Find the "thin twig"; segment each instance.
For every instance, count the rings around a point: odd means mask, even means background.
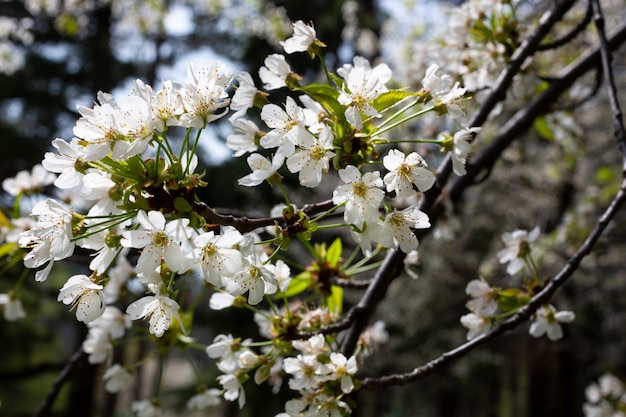
[[[407,373],[370,378],[365,378],[362,382],[362,387],[371,388],[410,383],[424,378],[437,370],[466,355],[475,348],[516,327],[530,318],[539,307],[548,302],[558,288],[562,286],[573,274],[578,269],[583,258],[589,254],[611,221],[626,201],[626,129],[624,129],[623,120],[610,64],[610,49],[616,47],[616,41],[623,38],[626,31],[626,24],[616,31],[609,42],[604,33],[604,29],[602,13],[598,0],[593,0],[595,14],[594,18],[600,37],[600,47],[581,59],[566,71],[559,81],[559,88],[562,92],[565,88],[564,83],[569,84],[580,75],[580,71],[584,68],[589,68],[600,57],[607,82],[608,93],[614,118],[614,133],[622,154],[623,180],[619,190],[584,242],[579,248],[568,260],[561,270],[531,300],[514,315],[494,328],[489,332],[474,339]],[[519,117],[517,123],[527,117]]]
[[[424,378],[441,368],[466,355],[471,351],[500,335],[515,328],[530,317],[540,306],[548,302],[556,290],[566,282],[578,268],[583,258],[589,254],[604,231],[626,200],[626,180],[624,180],[618,192],[585,241],[554,278],[547,283],[544,288],[513,316],[500,324],[490,331],[458,347],[443,354],[439,357],[407,373],[371,378],[366,378],[360,382],[363,388],[373,388],[386,386],[407,384]]]
[[[623,175],[626,175],[626,129],[624,128],[623,119],[621,108],[618,98],[617,90],[612,67],[612,56],[610,50],[610,46],[605,31],[603,12],[600,4],[598,0],[592,0],[594,15],[594,22],[598,31],[600,46],[600,51],[604,77],[607,83],[607,92],[609,97],[609,101],[613,115],[613,121],[614,135],[617,140],[619,148],[623,156],[622,167]]]
[[[340,287],[354,289],[364,289],[368,288],[371,283],[371,280],[352,280],[333,277],[330,281],[331,284],[336,285]]]
[[[578,36],[586,27],[591,21],[592,17],[592,11],[591,2],[589,2],[584,18],[569,32],[563,36],[551,42],[539,45],[538,50],[543,51],[558,48],[568,43]]]
[[[195,202],[194,207],[195,211],[206,220],[207,223],[234,227],[242,233],[249,232],[262,227],[272,226],[277,223],[282,225],[285,220],[283,216],[256,218],[249,218],[245,216],[236,216],[229,214],[221,214],[209,206],[202,202]],[[309,216],[329,210],[334,206],[332,200],[328,200],[317,203],[305,205],[302,210]]]
[[[495,106],[506,97],[506,92],[526,59],[534,53],[542,39],[548,34],[552,27],[571,7],[576,0],[563,0],[555,3],[551,10],[544,14],[534,31],[520,46],[514,53],[505,70],[501,73],[489,94],[469,123],[469,127],[480,126],[485,122]],[[341,350],[347,356],[351,356],[354,352],[361,333],[365,328],[370,317],[379,302],[383,299],[389,285],[400,274],[405,254],[399,251],[392,251],[388,252],[381,266],[377,271],[370,286],[358,304],[364,312],[347,331],[341,344]],[[433,226],[440,212],[432,212],[431,208],[438,198],[452,171],[452,165],[450,155],[438,167],[436,185],[424,194],[419,206],[420,210],[428,214]],[[430,229],[423,229],[418,232],[418,238],[427,234]]]
[[[73,372],[81,363],[87,355],[86,354],[81,347],[71,356],[68,362],[67,362],[48,392],[44,401],[38,410],[34,415],[34,417],[41,417],[50,416],[52,413],[52,408],[56,399],[65,383],[69,380]]]

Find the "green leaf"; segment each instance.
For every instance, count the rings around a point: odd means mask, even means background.
[[[345,107],[340,104],[337,100],[340,94],[338,90],[329,85],[313,83],[301,88],[300,91],[304,92],[323,106],[325,110],[339,119],[343,119],[344,117]]]
[[[329,310],[334,313],[338,316],[340,316],[342,312],[343,296],[343,288],[332,284],[331,289],[331,293],[326,299],[326,303]]]
[[[554,139],[553,133],[547,122],[546,117],[540,117],[535,119],[534,123],[534,127],[538,134],[545,139],[550,141]]]
[[[341,257],[342,253],[342,243],[340,238],[336,238],[334,242],[330,246],[327,250],[326,255],[326,260],[331,267],[336,268]]]
[[[516,310],[521,307],[527,304],[530,299],[528,293],[522,290],[514,288],[511,288],[499,291],[498,292],[496,298],[497,303],[500,310],[504,312],[508,312]]]
[[[293,278],[290,282],[288,287],[284,293],[284,296],[291,297],[301,293],[305,291],[310,288],[311,282],[310,272],[306,271]]]
[[[176,197],[173,202],[175,209],[179,212],[183,213],[187,213],[192,211],[192,208],[190,204],[182,197]]]
[[[401,101],[409,97],[414,97],[419,96],[419,93],[411,91],[399,90],[391,90],[383,93],[379,96],[373,101],[372,105],[376,110],[380,112],[385,110],[397,104]]]

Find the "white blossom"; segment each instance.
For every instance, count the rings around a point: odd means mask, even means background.
[[[291,69],[284,56],[279,54],[272,54],[265,59],[264,64],[259,70],[259,76],[264,85],[265,90],[272,90],[281,88],[286,86],[286,80],[291,71]]]
[[[468,154],[472,151],[472,143],[480,129],[481,128],[473,127],[475,128],[464,129],[457,132],[453,138],[453,149],[451,154],[452,158],[453,170],[455,174],[461,176],[466,174],[466,170],[465,167]]]
[[[384,197],[384,191],[379,188],[384,184],[378,171],[368,172],[362,175],[357,167],[350,165],[345,168],[338,171],[339,175],[344,184],[338,186],[333,193],[333,204],[340,204],[346,203],[344,210],[344,220],[348,223],[361,228],[365,222],[378,218],[379,216],[378,208]]]
[[[103,291],[103,286],[95,283],[87,275],[75,275],[70,277],[60,291],[57,300],[62,302],[66,305],[72,304],[72,307],[76,309],[76,316],[78,320],[87,323],[91,322],[103,314],[106,306]]]
[[[265,135],[260,139],[260,145],[265,149],[278,147],[276,153],[281,154],[287,157],[291,156],[295,150],[295,145],[304,141],[306,136],[310,134],[306,129],[305,124],[305,116],[302,108],[298,106],[293,98],[287,97],[284,110],[280,107],[274,104],[267,104],[262,108],[261,115],[262,119],[272,130]]]
[[[217,377],[217,381],[222,385],[225,391],[224,394],[224,398],[229,401],[233,401],[238,400],[238,404],[240,409],[245,405],[245,392],[241,383],[236,375],[232,374],[225,374]]]
[[[204,128],[206,124],[218,119],[225,115],[228,111],[227,107],[230,101],[226,90],[233,77],[232,73],[222,73],[223,64],[217,63],[208,68],[201,68],[196,76],[192,63],[190,63],[187,70],[187,83],[182,86],[180,91],[185,111],[180,117],[180,124],[185,127],[193,127],[199,129]]]
[[[56,139],[52,140],[52,145],[58,152],[48,152],[44,155],[44,159],[41,165],[47,170],[54,173],[61,173],[54,182],[54,185],[62,189],[70,189],[78,186],[82,184],[84,174],[86,173],[87,167],[83,160],[86,155],[86,147],[79,145],[79,139],[74,138],[69,143],[62,139]]]
[[[280,42],[287,54],[291,54],[297,52],[306,52],[311,44],[316,40],[316,33],[312,24],[310,25],[305,24],[302,20],[298,20],[293,25],[293,35],[284,41]]]
[[[105,383],[105,390],[110,393],[119,393],[126,390],[132,380],[133,376],[123,367],[119,364],[114,364],[106,370],[103,376]]]
[[[242,253],[236,248],[244,237],[235,229],[231,227],[225,227],[221,234],[217,235],[212,231],[203,234],[197,237],[194,241],[195,248],[193,252],[196,261],[201,267],[206,281],[218,287],[223,287],[223,282],[222,277],[229,276],[239,271],[243,264]]]
[[[23,194],[36,193],[41,193],[44,187],[51,184],[55,181],[56,177],[55,175],[48,171],[40,164],[34,165],[30,171],[24,170],[17,173],[15,177],[7,178],[2,181],[2,187],[9,195],[16,196]]]
[[[417,249],[419,242],[412,229],[422,229],[429,228],[430,224],[428,216],[416,207],[412,206],[400,211],[395,210],[387,214],[383,223],[382,229],[378,238],[378,242],[385,247],[399,249],[406,253],[410,252]]]
[[[301,136],[297,151],[286,160],[288,170],[293,173],[299,172],[299,181],[302,186],[313,188],[318,186],[322,179],[322,173],[328,172],[329,166],[329,159],[336,155],[332,152],[334,136],[330,128],[325,126],[319,134],[318,139],[309,133]]]
[[[196,410],[202,410],[219,405],[221,402],[221,395],[220,390],[216,389],[206,389],[196,394],[189,399],[186,404],[186,408],[191,411]]]
[[[395,191],[398,197],[409,197],[414,195],[413,184],[417,187],[419,191],[424,192],[431,188],[435,181],[435,176],[426,166],[425,162],[421,156],[414,151],[407,156],[401,151],[393,148],[383,159],[383,164],[389,172],[384,176],[383,180],[387,187],[387,192]]]
[[[3,316],[6,321],[15,321],[22,318],[26,316],[21,300],[12,294],[10,293],[8,294],[0,294],[0,304],[3,308]]]
[[[170,326],[173,318],[177,319],[182,329],[182,322],[178,312],[180,307],[176,301],[164,295],[156,295],[152,296],[146,296],[136,301],[129,305],[126,311],[132,320],[144,318],[149,318],[149,332],[157,337],[161,337]]]
[[[535,319],[531,325],[529,331],[530,335],[534,337],[540,337],[545,334],[547,334],[548,338],[553,341],[559,340],[563,337],[563,333],[561,323],[571,323],[575,318],[575,314],[570,311],[557,311],[555,307],[551,305],[544,305],[535,312]]]
[[[242,118],[234,118],[230,117],[229,121],[233,127],[235,133],[227,136],[226,143],[227,147],[235,151],[234,156],[237,157],[241,156],[249,152],[254,152],[258,149],[258,145],[257,141],[261,138],[261,133],[257,125],[252,121]]]
[[[162,257],[168,268],[175,272],[182,273],[188,270],[194,261],[186,254],[180,243],[187,241],[191,236],[191,230],[188,226],[189,219],[177,219],[167,222],[163,214],[158,211],[151,211],[147,213],[142,210],[137,215],[137,220],[143,229],[122,232],[121,246],[143,249],[137,263],[137,272],[148,275],[154,273],[161,264]]]
[[[267,180],[271,181],[274,177],[280,175],[276,172],[282,167],[285,159],[284,155],[278,153],[274,155],[272,161],[257,153],[253,153],[247,158],[247,162],[252,172],[238,180],[239,185],[250,187],[256,186],[261,184]]]
[[[510,233],[507,232],[502,234],[502,240],[507,248],[501,250],[497,253],[500,263],[504,264],[508,262],[507,273],[511,275],[514,275],[524,267],[524,258],[530,254],[530,245],[536,241],[540,234],[540,230],[539,227],[535,227],[531,232],[524,230],[516,230]]]
[[[466,287],[466,294],[472,297],[472,300],[468,301],[466,306],[469,310],[478,314],[481,316],[486,317],[493,316],[498,307],[495,297],[497,294],[496,290],[490,287],[488,283],[481,279],[476,279],[469,282]]]

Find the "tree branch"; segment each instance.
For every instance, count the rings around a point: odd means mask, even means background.
[[[52,415],[52,408],[57,397],[64,384],[69,380],[73,372],[83,361],[87,355],[81,347],[73,354],[54,382],[47,395],[43,403],[33,417],[43,417]]]
[[[488,332],[458,347],[443,354],[439,357],[407,373],[386,376],[375,378],[365,378],[361,383],[363,388],[372,388],[406,384],[422,379],[457,359],[465,356],[471,351],[502,334],[515,328],[530,317],[540,306],[548,302],[557,289],[565,283],[578,268],[583,258],[589,254],[604,231],[626,200],[626,178],[622,183],[619,191],[603,214],[590,234],[574,255],[570,257],[565,265],[553,279],[523,307],[517,313]]]
[[[469,122],[469,126],[480,126],[484,123],[495,106],[506,97],[506,93],[525,60],[530,56],[535,53],[542,39],[547,35],[554,24],[559,21],[572,6],[576,0],[563,0],[555,2],[552,8],[542,16],[538,25],[533,32],[520,46],[514,53],[505,70],[501,72],[491,92]],[[345,356],[351,356],[354,352],[358,340],[377,304],[383,299],[389,285],[401,272],[405,254],[399,251],[389,251],[367,290],[358,305],[364,312],[348,330],[341,343],[341,349]],[[423,195],[419,208],[428,214],[433,225],[441,211],[437,209],[434,213],[430,210],[437,198],[441,196],[442,188],[447,181],[452,171],[451,157],[449,155],[440,165],[436,175],[436,185]],[[423,229],[418,232],[418,238],[427,234],[430,229]]]
[[[493,330],[474,339],[407,373],[364,379],[361,384],[365,388],[371,388],[410,383],[424,378],[437,370],[466,355],[477,347],[514,328],[530,318],[539,307],[548,302],[553,295],[573,274],[578,268],[583,258],[589,254],[609,224],[626,200],[626,135],[610,63],[610,49],[614,48],[626,38],[626,24],[620,26],[608,40],[605,36],[601,9],[597,0],[593,0],[595,14],[594,18],[600,37],[600,46],[581,58],[567,69],[561,77],[550,86],[551,94],[547,91],[541,95],[527,108],[522,111],[522,115],[512,118],[510,126],[506,125],[493,143],[498,152],[486,149],[478,160],[477,166],[489,161],[495,161],[500,154],[513,139],[511,136],[520,134],[513,126],[524,127],[523,121],[537,117],[537,112],[561,94],[565,88],[586,71],[592,68],[594,63],[601,59],[607,84],[608,93],[613,113],[614,133],[622,154],[623,180],[619,190],[585,241],[569,259],[560,271],[523,307],[512,317],[498,325]],[[465,186],[457,185],[456,192],[451,194],[460,196],[470,183],[465,183]],[[454,183],[451,189],[455,190]]]
[[[234,227],[239,231],[243,233],[252,231],[256,229],[273,225],[277,223],[282,225],[285,221],[284,216],[257,218],[249,218],[245,216],[236,216],[228,214],[221,214],[202,202],[194,202],[194,207],[196,212],[205,219],[207,223]],[[311,216],[331,209],[334,205],[331,199],[317,203],[305,205],[302,209],[307,216]]]

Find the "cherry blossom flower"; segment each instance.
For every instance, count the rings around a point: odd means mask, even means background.
[[[255,152],[258,148],[258,143],[262,135],[257,125],[252,121],[242,118],[235,118],[231,117],[229,121],[233,127],[235,133],[227,136],[226,143],[227,147],[235,151],[234,156],[237,157],[241,156],[249,152]]]
[[[292,71],[284,56],[279,54],[271,54],[264,61],[264,65],[259,70],[259,76],[264,85],[265,90],[275,90],[286,86],[286,81]]]
[[[345,81],[342,91],[338,98],[340,104],[347,106],[345,113],[346,120],[357,129],[362,129],[363,125],[361,113],[371,117],[380,115],[378,112],[370,103],[380,95],[388,90],[384,85],[389,79],[392,73],[387,66],[383,67],[379,66],[372,70],[367,60],[355,60],[355,66],[341,73]]]
[[[131,403],[131,411],[137,415],[137,417],[160,417],[163,415],[160,406],[152,401],[146,400],[141,400],[139,401],[135,401]]]
[[[330,373],[327,379],[334,380],[340,380],[341,388],[346,395],[354,390],[354,383],[352,378],[356,373],[358,369],[357,367],[356,356],[351,356],[348,360],[342,353],[334,352],[330,356],[330,362],[328,365],[330,369]]]
[[[305,340],[293,340],[292,344],[294,348],[307,355],[316,356],[320,354],[325,350],[326,346],[326,341],[324,335],[320,334],[317,334]]]
[[[273,273],[264,266],[248,258],[244,258],[242,269],[230,277],[224,278],[226,290],[232,295],[237,296],[248,292],[248,304],[255,305],[260,303],[265,293],[266,282],[276,285],[276,281]]]
[[[225,115],[228,111],[227,107],[230,101],[226,90],[233,77],[232,73],[222,73],[223,64],[217,63],[208,68],[201,68],[196,76],[193,65],[194,64],[190,63],[187,70],[187,82],[181,87],[180,91],[185,111],[180,117],[180,124],[184,127],[193,127],[199,129],[204,128],[206,124],[218,119]]]
[[[563,337],[563,333],[561,323],[571,323],[575,318],[575,314],[570,311],[557,311],[555,307],[551,305],[543,305],[535,314],[535,320],[531,325],[529,331],[530,335],[537,338],[547,333],[548,338],[553,341],[559,340]]]
[[[121,312],[117,307],[108,305],[105,309],[102,315],[94,320],[88,323],[88,328],[99,328],[106,331],[111,339],[119,339],[123,337],[127,329],[131,328],[131,320],[129,316]]]
[[[198,410],[202,410],[219,405],[221,402],[221,395],[220,390],[216,389],[206,389],[196,394],[189,399],[186,404],[186,408],[191,411]]]
[[[62,139],[54,139],[51,144],[58,152],[48,152],[44,155],[44,159],[41,165],[47,170],[54,173],[61,173],[54,182],[55,186],[62,189],[70,189],[78,186],[82,184],[84,174],[86,174],[87,166],[83,159],[86,155],[86,148],[78,143],[80,139],[74,138],[69,143]]]
[[[218,359],[217,364],[218,369],[224,373],[233,373],[239,369],[239,357],[245,349],[242,346],[241,340],[233,338],[232,335],[219,334],[214,338],[214,342],[206,348],[206,352],[209,357],[214,359]]]
[[[333,193],[333,204],[340,204],[346,203],[344,211],[344,220],[348,223],[361,228],[365,222],[378,218],[379,214],[378,208],[384,197],[384,191],[379,188],[384,184],[378,171],[368,172],[362,175],[357,167],[350,165],[345,168],[338,171],[339,175],[344,184],[338,186]]]
[[[5,320],[11,322],[25,317],[26,315],[23,305],[20,299],[10,292],[7,294],[0,294],[0,304],[3,308],[3,316]]]
[[[472,150],[472,143],[480,129],[481,128],[475,127],[474,128],[464,129],[457,132],[453,138],[453,149],[451,154],[452,158],[453,170],[455,174],[461,176],[466,174],[465,166],[467,157]]]
[[[113,354],[113,349],[108,332],[104,329],[99,327],[90,327],[87,336],[82,345],[83,350],[88,354],[88,362],[91,364],[105,363]]]
[[[157,91],[152,100],[151,103],[152,110],[156,117],[164,122],[166,126],[176,126],[180,124],[179,119],[184,112],[184,108],[180,91],[180,84],[167,80],[162,82],[161,90]],[[162,126],[159,130],[163,130]]]
[[[326,126],[320,133],[318,139],[308,133],[305,135],[301,135],[297,151],[286,160],[288,170],[293,173],[299,172],[299,181],[301,185],[312,188],[316,187],[320,184],[322,177],[322,173],[328,172],[329,166],[329,159],[336,155],[332,152],[334,136],[330,128]]]
[[[302,108],[298,106],[293,98],[287,97],[285,105],[285,110],[274,104],[268,104],[262,107],[261,118],[272,130],[265,135],[260,140],[260,145],[265,148],[271,148],[278,147],[276,153],[289,157],[294,153],[296,144],[302,143],[310,133],[306,130],[304,113]]]
[[[461,324],[468,329],[467,340],[471,340],[479,336],[488,332],[492,327],[492,318],[488,317],[482,316],[476,313],[469,313],[462,316],[460,320]]]
[[[467,302],[466,306],[469,310],[478,314],[484,317],[492,316],[498,310],[498,305],[495,299],[497,294],[496,290],[490,287],[488,283],[481,279],[476,279],[469,282],[466,287],[466,294],[472,297],[472,300]]]
[[[235,119],[244,114],[248,109],[253,107],[255,98],[259,90],[257,89],[251,76],[248,72],[243,71],[236,73],[235,78],[239,83],[231,100],[230,106],[231,110],[237,111],[231,116],[231,119]]]
[[[180,308],[176,301],[166,296],[157,294],[144,297],[134,302],[128,306],[126,311],[132,320],[135,320],[149,317],[149,332],[157,337],[161,337],[170,326],[173,318],[178,321],[182,329],[182,322],[178,312]]]
[[[89,210],[88,217],[94,217],[105,216],[111,214],[121,213],[122,211],[118,206],[122,202],[111,198],[116,194],[111,192],[115,190],[116,185],[111,178],[111,174],[100,171],[88,172],[84,177],[83,185],[80,189],[81,196],[92,202]]]
[[[315,355],[304,355],[300,354],[295,357],[284,358],[283,367],[284,371],[293,376],[289,381],[289,387],[293,390],[299,391],[317,388],[318,384],[326,380],[331,370],[327,365],[320,363]]]
[[[279,260],[274,264],[266,264],[266,267],[274,274],[276,283],[276,290],[272,291],[266,289],[266,294],[272,294],[278,290],[282,292],[286,291],[291,281],[291,272],[289,267],[283,260]],[[268,282],[266,282],[266,287],[273,285]]]
[[[238,404],[240,409],[245,405],[246,400],[245,396],[245,392],[241,383],[238,378],[236,374],[225,374],[217,377],[217,381],[222,385],[225,391],[223,395],[225,399],[229,401],[233,401],[238,400]]]
[[[18,242],[21,247],[32,249],[24,258],[24,265],[28,268],[36,268],[48,262],[48,266],[36,274],[35,279],[40,282],[46,279],[54,261],[64,259],[72,255],[75,247],[71,223],[73,211],[54,200],[48,199],[36,204],[31,213],[37,217],[37,222],[35,226],[21,234]]]
[[[409,197],[414,195],[413,184],[416,185],[419,191],[424,192],[431,188],[435,181],[435,177],[433,173],[426,168],[426,163],[420,155],[415,152],[410,153],[407,157],[401,150],[392,149],[383,159],[383,164],[389,172],[384,176],[383,180],[387,187],[387,192],[395,191],[398,197]]]
[[[137,220],[144,230],[134,230],[122,232],[121,246],[143,249],[137,263],[137,272],[148,275],[154,273],[160,265],[163,257],[168,268],[175,272],[182,273],[187,271],[193,263],[192,259],[186,255],[180,243],[189,240],[192,230],[188,227],[189,219],[178,219],[167,222],[161,212],[157,211],[144,212],[140,211],[137,215]]]
[[[105,383],[105,390],[109,393],[119,393],[125,390],[129,386],[131,381],[132,381],[133,375],[130,373],[123,367],[119,364],[114,364],[106,370],[103,376]]]
[[[305,24],[301,19],[292,24],[294,32],[292,36],[284,41],[280,42],[287,54],[291,54],[297,52],[306,52],[311,44],[315,43],[316,37],[316,33],[312,24],[310,25]]]
[[[382,245],[389,248],[398,248],[403,252],[408,253],[417,249],[419,242],[412,229],[420,229],[429,228],[430,224],[428,216],[416,207],[409,207],[400,211],[395,210],[386,215],[378,241]]]
[[[9,194],[13,196],[34,193],[40,193],[44,187],[51,184],[56,180],[56,176],[50,172],[49,172],[40,164],[36,164],[30,171],[24,170],[17,173],[15,177],[3,179],[2,188]]]
[[[113,159],[125,159],[141,153],[147,148],[156,127],[156,123],[149,105],[142,97],[132,95],[127,97],[121,107],[111,95],[100,91],[97,96],[99,102],[91,109],[84,106],[78,106],[78,110],[81,115],[73,130],[74,135],[79,138],[85,147],[84,160],[89,161],[99,160],[111,153]]]
[[[200,264],[206,281],[218,287],[223,287],[222,277],[226,276],[230,276],[241,269],[243,262],[241,252],[235,248],[242,240],[243,236],[235,229],[231,227],[225,227],[221,234],[217,235],[212,231],[203,234],[197,237],[194,241],[194,255],[196,262]]]
[[[69,278],[61,289],[57,300],[62,302],[66,305],[72,304],[76,311],[76,316],[78,320],[87,323],[91,322],[102,315],[106,306],[102,290],[104,286],[94,283],[87,275],[75,275]]]
[[[506,248],[499,251],[497,255],[501,264],[508,263],[507,270],[506,270],[509,275],[514,275],[522,269],[525,265],[524,260],[530,253],[531,250],[530,245],[536,241],[540,234],[540,230],[539,227],[535,227],[531,232],[524,230],[516,230],[510,233],[502,233],[502,239],[506,247]]]
[[[283,155],[279,153],[275,154],[271,162],[265,157],[257,153],[253,153],[247,158],[247,162],[252,171],[253,172],[239,179],[238,182],[240,185],[250,187],[259,185],[265,181],[271,184],[273,180],[281,178],[277,172],[282,166],[285,159]]]
[[[431,64],[427,69],[424,77],[422,80],[422,85],[425,91],[429,92],[432,96],[437,97],[447,94],[450,90],[452,86],[453,81],[450,75],[446,74],[439,74],[439,66],[436,64]]]

